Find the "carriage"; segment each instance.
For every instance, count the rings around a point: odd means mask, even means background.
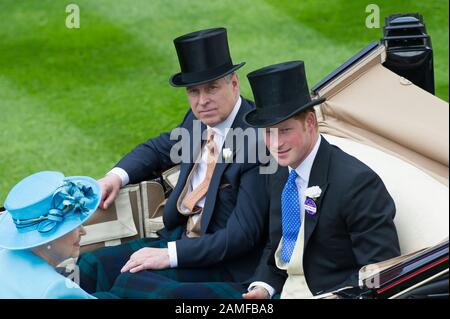
[[[411,34],[412,30],[424,30],[419,16],[399,16],[389,18],[389,23],[385,28],[385,37],[382,43],[373,42],[348,60],[312,88],[312,98],[325,97],[326,101],[316,107],[320,132],[329,141],[360,160],[373,169],[382,179],[394,200],[397,210],[395,221],[400,240],[401,256],[378,264],[367,265],[360,270],[360,287],[348,287],[313,298],[448,298],[449,290],[448,272],[449,268],[449,201],[448,178],[449,152],[449,104],[433,95],[434,89],[433,75],[426,71],[432,69],[431,41],[428,36],[421,34]],[[165,201],[178,179],[178,167],[175,166],[155,180],[146,181],[123,188],[115,202],[107,211],[98,210],[86,224],[87,234],[81,242],[83,252],[106,246],[114,246],[133,239],[158,236],[157,231],[163,227],[162,214]],[[413,72],[401,64],[401,54],[406,52],[409,66],[419,67],[421,72]],[[61,266],[69,271],[74,269],[74,261],[68,261]],[[409,32],[402,43],[401,30]],[[413,78],[404,77],[413,74]]]

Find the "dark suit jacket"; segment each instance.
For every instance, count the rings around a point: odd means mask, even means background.
[[[244,281],[250,277],[257,266],[266,241],[267,233],[268,209],[269,198],[261,198],[260,194],[265,193],[265,177],[259,174],[259,163],[247,163],[248,153],[255,151],[256,144],[246,144],[233,148],[234,156],[244,156],[245,160],[243,164],[235,163],[217,163],[205,200],[201,224],[201,236],[197,238],[189,238],[183,236],[177,240],[178,267],[202,267],[219,264],[225,267],[235,281]],[[170,133],[163,133],[158,137],[149,140],[145,143],[138,146],[118,163],[117,167],[123,168],[129,175],[131,184],[154,177],[160,172],[174,165],[170,158],[170,151],[173,145],[181,140],[170,140]],[[177,206],[177,201],[193,166],[193,161],[201,148],[199,141],[193,141],[193,120],[197,120],[190,110],[179,127],[187,129],[191,135],[188,148],[191,154],[189,163],[181,163],[179,179],[166,204],[163,217],[165,228],[159,235],[167,238],[179,227],[185,227],[188,219],[179,213]],[[243,121],[243,115],[254,107],[253,103],[242,98],[242,104],[231,128],[249,128]],[[205,130],[206,126],[202,124],[201,131]]]
[[[312,168],[308,187],[319,186],[323,191],[317,202],[317,213],[313,215],[304,214],[305,237],[303,263],[306,281],[312,293],[317,294],[349,285],[358,286],[358,270],[365,265],[385,260],[400,255],[400,249],[396,229],[393,222],[395,214],[395,205],[379,176],[363,163],[329,143],[323,137]],[[277,173],[267,178],[268,192],[270,199],[270,237],[254,279],[268,283],[280,293],[287,277],[286,272],[276,268],[274,255],[282,236],[281,213],[281,195],[289,173],[287,167],[279,167]]]

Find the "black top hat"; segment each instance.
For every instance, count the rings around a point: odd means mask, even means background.
[[[306,78],[303,61],[292,61],[273,65],[252,72],[247,75],[253,92],[256,108],[245,115],[245,122],[251,126],[258,127],[266,127],[274,125],[288,119],[294,115],[322,102],[326,99],[322,98],[311,100]]]
[[[230,55],[227,38],[227,32],[225,28],[215,28],[213,29],[202,30],[184,35],[175,39],[174,42],[180,64],[181,72],[174,75],[169,80],[170,84],[177,87],[182,86],[187,86],[205,83],[225,76],[229,74],[243,66],[245,62],[241,63],[237,65],[233,65]]]

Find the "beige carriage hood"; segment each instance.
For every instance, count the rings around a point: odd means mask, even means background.
[[[448,187],[449,143],[449,107],[448,103],[418,87],[406,79],[385,68],[382,64],[385,59],[385,46],[373,44],[350,60],[334,73],[313,88],[314,94],[326,98],[325,102],[317,107],[320,132],[326,134],[348,138],[379,149],[404,160],[419,168]]]

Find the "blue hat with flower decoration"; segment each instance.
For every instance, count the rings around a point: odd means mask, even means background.
[[[45,244],[65,235],[80,226],[96,211],[101,199],[101,188],[95,180],[86,176],[77,176],[65,177],[61,172],[43,171],[27,177],[14,186],[7,196],[4,206],[7,211],[0,216],[0,248],[11,250],[19,250],[32,248]]]

